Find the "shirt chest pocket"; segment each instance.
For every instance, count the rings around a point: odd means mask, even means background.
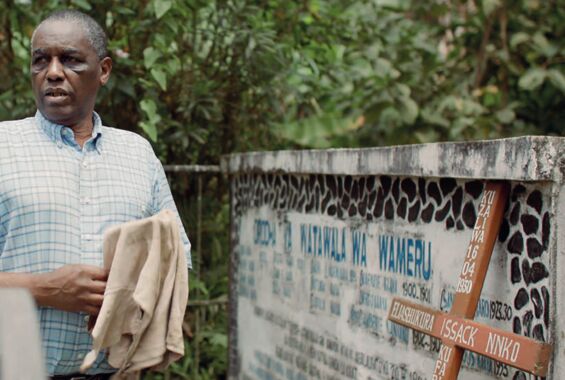
[[[113,195],[107,196],[100,200],[99,207],[100,216],[112,224],[122,223],[143,218],[150,216],[151,211],[149,202],[132,196],[129,196],[125,195]]]

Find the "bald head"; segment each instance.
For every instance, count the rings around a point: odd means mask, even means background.
[[[101,26],[91,17],[79,11],[73,10],[60,10],[52,13],[45,18],[35,29],[32,36],[32,45],[38,29],[47,23],[58,21],[71,22],[77,24],[83,29],[86,38],[100,60],[108,56],[107,45],[107,37]]]

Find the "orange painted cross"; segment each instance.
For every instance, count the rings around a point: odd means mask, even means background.
[[[472,321],[475,314],[495,242],[500,226],[509,190],[507,183],[497,182],[488,182],[480,202],[477,219],[456,288],[453,306],[448,314],[396,298],[393,299],[389,312],[389,320],[440,339],[442,343],[431,380],[456,380],[459,372],[464,350],[469,350],[538,376],[546,376],[552,346],[529,338],[494,328]]]

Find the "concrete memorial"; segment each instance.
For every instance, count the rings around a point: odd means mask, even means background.
[[[22,289],[0,289],[0,380],[42,380],[47,378],[44,366],[44,358],[42,354],[38,320],[34,301],[29,293]]]
[[[261,153],[234,155],[225,162],[231,181],[232,224],[230,354],[230,379],[433,379],[437,359],[448,359],[448,346],[462,354],[461,379],[535,379],[527,372],[549,354],[551,342],[553,359],[544,371],[534,372],[552,379],[565,378],[564,321],[555,316],[565,313],[564,289],[556,284],[564,274],[563,266],[565,198],[563,180],[565,138],[529,137],[482,142],[434,144],[372,149]],[[508,197],[489,265],[480,270],[469,258],[476,254],[469,242],[482,240],[481,227],[489,191],[487,183],[492,180],[508,183]],[[484,288],[476,294],[474,320],[472,310],[456,312],[460,293],[471,293],[479,272],[484,272]],[[388,312],[413,323],[410,328],[388,321]],[[468,275],[458,279],[458,273],[466,264]]]

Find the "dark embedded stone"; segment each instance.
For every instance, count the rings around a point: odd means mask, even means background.
[[[366,190],[370,192],[374,191],[375,181],[376,183],[375,178],[376,180],[375,176],[369,176],[368,178],[367,176],[366,186]]]
[[[442,200],[439,188],[437,184],[438,183],[432,182],[428,185],[428,195],[435,200],[437,205],[440,205]]]
[[[550,230],[550,219],[549,214],[550,213],[546,212],[543,217],[542,222],[542,242],[545,249],[547,249],[549,244]]]
[[[525,374],[521,371],[516,371],[514,376],[512,380],[527,380],[527,378]]]
[[[417,220],[420,209],[420,202],[418,199],[412,207],[410,207],[408,214],[408,221],[412,223],[413,222]]]
[[[444,196],[446,196],[452,192],[455,188],[457,184],[456,180],[452,178],[440,178],[440,187]]]
[[[342,197],[343,193],[343,178],[342,176],[338,176],[337,179],[337,195],[338,197]]]
[[[513,322],[513,332],[516,334],[521,335],[522,331],[522,327],[521,322],[519,317],[514,317]]]
[[[468,228],[473,228],[475,224],[476,220],[476,216],[475,209],[473,203],[469,201],[465,205],[463,209],[462,218],[465,224]]]
[[[402,197],[402,198],[399,203],[397,209],[397,214],[400,218],[405,219],[406,215],[407,207],[407,201],[405,197]]]
[[[527,311],[523,317],[522,322],[524,330],[524,335],[530,337],[531,337],[532,323],[533,319],[533,315],[532,311]]]
[[[516,185],[512,191],[511,199],[512,197],[512,202],[515,202],[520,196],[526,192],[526,188],[523,185],[519,184],[517,185]]]
[[[351,192],[352,184],[353,181],[352,176],[348,175],[346,177],[345,175],[344,186],[344,190],[349,193]]]
[[[477,180],[478,181],[471,181],[466,183],[465,186],[465,191],[469,194],[475,199],[478,199],[481,194],[482,194],[483,188],[483,184],[482,182]]]
[[[433,204],[430,203],[427,207],[423,209],[421,215],[422,221],[424,221],[426,223],[430,223],[432,219],[434,212],[434,208]]]
[[[542,325],[540,324],[538,324],[533,328],[532,333],[532,338],[533,338],[538,341],[545,342],[544,330]]]
[[[351,198],[354,200],[358,200],[360,195],[359,186],[359,184],[357,180],[355,180],[352,185]]]
[[[290,177],[290,183],[294,189],[295,187],[296,191],[300,185],[298,182],[298,178],[297,177],[293,175],[294,176]]]
[[[550,304],[549,305],[550,299],[549,293],[548,291],[546,287],[547,286],[542,286],[541,291],[542,296],[544,305],[543,310],[543,316],[544,324],[546,328],[549,326]]]
[[[527,235],[536,233],[538,230],[539,225],[538,218],[532,215],[527,214],[523,214],[520,219],[523,229],[523,230]]]
[[[424,205],[426,202],[426,183],[425,179],[421,178],[418,178],[418,188],[420,199],[420,200]]]
[[[385,196],[381,187],[378,191],[378,193],[373,211],[373,216],[376,218],[380,218],[382,215],[384,207],[384,204]]]
[[[505,242],[508,237],[510,231],[510,227],[507,219],[504,218],[502,221],[499,232],[498,238],[499,242]]]
[[[302,210],[304,205],[306,201],[306,196],[303,194],[299,200],[298,203],[298,210]]]
[[[333,216],[335,216],[337,211],[336,206],[332,204],[328,208],[328,215]]]
[[[344,210],[340,207],[338,207],[337,211],[337,215],[339,219],[343,219],[344,215]]]
[[[371,212],[369,211],[368,210],[366,214],[366,218],[368,221],[372,221],[373,220],[373,216]]]
[[[541,256],[544,250],[543,246],[539,242],[536,238],[528,238],[526,244],[527,248],[528,256],[533,259]]]
[[[536,318],[540,318],[543,312],[543,305],[541,296],[539,292],[536,288],[533,288],[530,292],[530,299],[531,299],[534,306],[534,310],[535,316]]]
[[[408,197],[409,202],[412,202],[416,196],[416,185],[412,179],[408,178],[405,179],[401,181],[401,188],[402,190]]]
[[[308,186],[311,192],[312,191],[313,191],[316,185],[316,175],[310,175],[309,178],[308,182]]]
[[[386,202],[385,207],[385,218],[389,220],[392,220],[394,217],[394,207],[393,203],[391,199],[390,199]]]
[[[446,228],[449,230],[453,228],[455,224],[455,223],[452,217],[450,215],[446,220]]]
[[[367,209],[367,197],[364,197],[359,203],[358,207],[359,209],[359,213],[363,215],[366,213]]]
[[[326,210],[327,206],[332,198],[330,193],[328,191],[322,201],[321,209],[322,207],[322,212]]]
[[[368,177],[361,177],[358,182],[359,190],[360,194],[363,194],[365,191],[365,186],[366,178]]]
[[[393,182],[392,189],[392,194],[395,201],[397,203],[399,202],[400,190],[400,179],[398,178]]]
[[[515,225],[518,223],[520,214],[520,210],[521,206],[519,202],[517,202],[514,206],[510,214],[509,219],[511,225]]]
[[[540,191],[539,190],[535,190],[528,196],[527,200],[527,204],[533,208],[539,213],[537,214],[541,214],[542,206],[543,206],[542,195]]]
[[[316,177],[317,183],[320,189],[320,193],[323,194],[325,193],[325,185],[324,176],[320,174],[319,173]]]
[[[514,254],[521,254],[524,248],[524,244],[522,236],[519,230],[512,235],[512,236],[509,240],[507,246],[508,251]]]
[[[456,228],[461,231],[465,229],[465,226],[461,220],[458,220],[456,224]]]
[[[529,285],[531,281],[530,277],[531,273],[530,274],[531,269],[530,264],[528,259],[524,259],[523,258],[521,267],[522,269],[522,274],[524,281],[527,284],[525,285]]]
[[[344,209],[345,209],[349,208],[350,203],[350,199],[348,195],[346,194],[345,193],[341,200],[341,204]]]
[[[369,197],[368,206],[366,206],[370,209],[372,209],[376,200],[377,196],[377,191],[371,191]]]
[[[435,215],[435,220],[438,222],[443,221],[447,216],[451,208],[451,201],[448,201],[443,208],[437,211]]]
[[[349,216],[352,217],[356,215],[357,213],[357,206],[356,208],[355,204],[351,204],[350,208],[349,209]]]
[[[305,208],[306,213],[308,213],[314,210],[315,201],[315,197],[312,196],[308,202]]]
[[[335,176],[326,176],[326,183],[333,197],[336,197],[337,195],[337,185]]]
[[[373,216],[376,218],[380,218],[383,213],[385,201],[385,196],[383,192],[383,189],[379,189],[377,197],[377,203],[375,203],[375,207],[373,210]]]
[[[387,176],[381,176],[380,179],[381,185],[383,189],[384,195],[385,197],[388,196],[391,186],[392,182],[391,177]]]
[[[461,187],[459,187],[455,192],[452,199],[452,207],[453,217],[456,219],[460,216],[461,212],[462,205],[463,191]]]
[[[514,305],[517,310],[521,309],[529,303],[529,296],[527,292],[524,288],[521,288],[518,292],[516,296],[514,301]]]
[[[532,264],[530,272],[530,282],[535,284],[549,276],[549,273],[546,268],[544,264],[537,262],[536,262]]]
[[[519,258],[515,257],[514,257],[511,262],[511,282],[514,284],[519,283],[522,279],[521,273],[520,270],[520,263]]]

